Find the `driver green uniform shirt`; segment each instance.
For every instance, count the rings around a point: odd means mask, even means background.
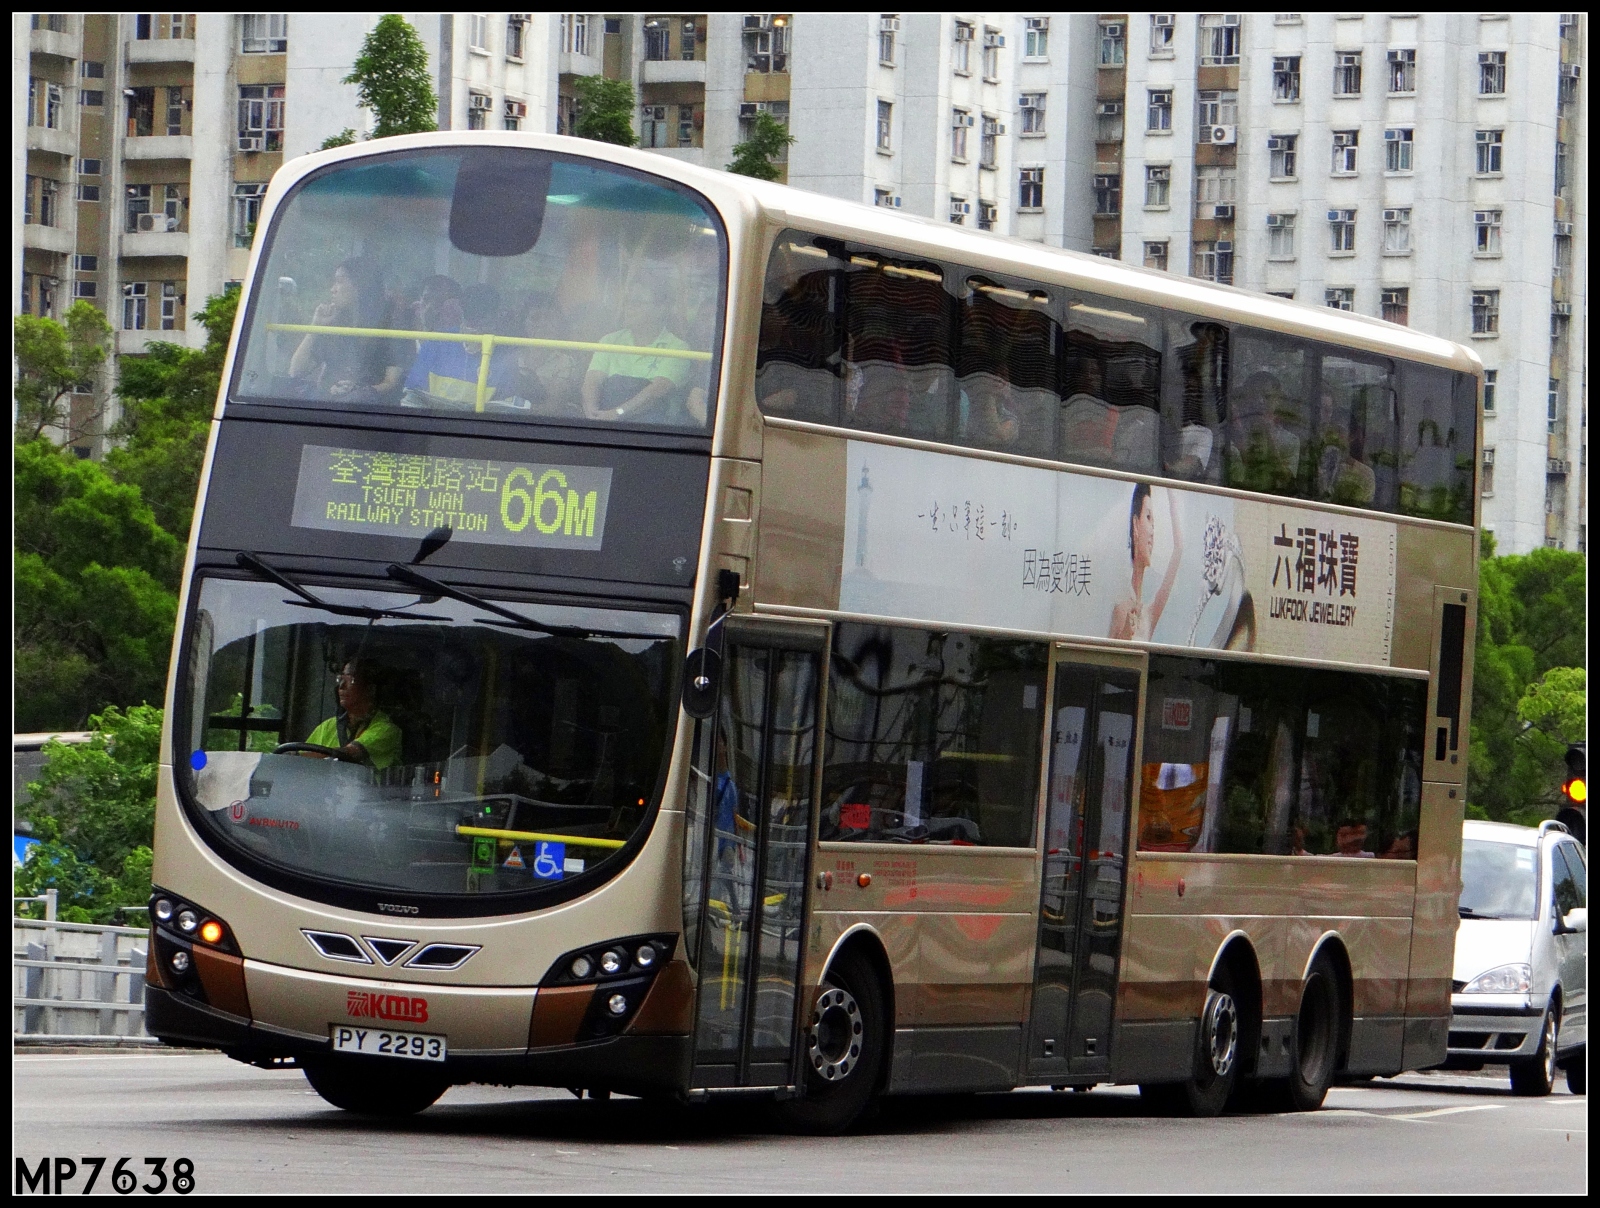
[[[364,726],[353,734],[350,741],[357,743],[366,751],[370,764],[377,769],[383,769],[398,761],[402,738],[400,730],[382,710],[376,710]],[[339,740],[337,718],[330,718],[319,725],[305,741],[311,744],[333,748],[344,746]]]

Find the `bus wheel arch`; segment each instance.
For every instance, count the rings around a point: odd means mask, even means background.
[[[1218,946],[1206,978],[1207,988],[1214,984],[1219,970],[1226,970],[1233,987],[1239,1018],[1240,1082],[1254,1070],[1259,1049],[1264,1004],[1259,962],[1252,942],[1244,931],[1236,929]]]
[[[1308,957],[1302,976],[1302,986],[1321,957],[1332,969],[1338,984],[1338,999],[1340,1014],[1336,1044],[1335,1071],[1343,1071],[1348,1064],[1350,1044],[1354,1018],[1353,973],[1349,955],[1343,937],[1337,932],[1329,931],[1319,938]]]

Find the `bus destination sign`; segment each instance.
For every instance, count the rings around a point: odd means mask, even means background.
[[[292,520],[295,527],[402,537],[421,537],[437,527],[452,528],[455,540],[489,544],[599,551],[602,547],[612,473],[609,467],[542,464],[308,445],[302,447]]]

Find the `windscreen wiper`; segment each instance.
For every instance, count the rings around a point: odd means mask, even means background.
[[[426,575],[409,566],[390,564],[385,572],[392,578],[418,589],[454,599],[498,616],[501,620],[478,619],[480,623],[528,630],[553,636],[580,639],[595,637],[626,638],[656,638],[662,635],[644,633],[546,625],[466,590]]]
[[[340,616],[359,617],[371,620],[390,618],[405,620],[450,620],[447,616],[392,610],[377,609],[368,606],[335,604],[321,599],[251,552],[241,552],[236,555],[236,564],[292,592],[299,598],[283,601],[288,604],[319,609]]]

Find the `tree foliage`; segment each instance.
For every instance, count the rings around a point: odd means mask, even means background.
[[[373,138],[437,130],[438,99],[432,84],[426,49],[416,30],[399,14],[386,14],[367,36],[350,74],[341,81],[358,87],[359,104],[374,114]]]
[[[350,127],[346,127],[339,132],[326,138],[319,146],[319,150],[326,150],[354,144],[358,141],[356,131]]]
[[[729,172],[768,181],[777,181],[782,173],[775,162],[796,140],[785,126],[766,112],[758,112],[752,125],[749,138],[734,147],[733,160],[726,166]]]
[[[578,77],[573,83],[578,101],[573,133],[579,137],[629,147],[636,145],[638,140],[632,128],[632,117],[635,106],[635,95],[631,81],[613,80],[600,76]]]
[[[1555,815],[1565,768],[1563,757],[1567,743],[1582,739],[1585,718],[1586,566],[1583,554],[1541,547],[1526,555],[1494,556],[1492,541],[1487,541],[1481,561],[1470,758],[1469,811],[1475,816],[1527,824]]]
[[[113,707],[90,719],[93,732],[87,744],[46,743],[47,761],[39,779],[28,786],[30,797],[21,810],[41,842],[30,849],[28,861],[14,876],[17,896],[35,896],[52,887],[59,891],[60,916],[68,921],[111,922],[118,907],[144,904],[151,891],[153,822],[162,714],[159,708],[139,706],[123,711]]]
[[[96,407],[91,414],[74,417],[65,397],[82,383],[92,383],[105,360],[111,328],[103,314],[88,302],[79,300],[67,309],[62,323],[45,316],[22,315],[14,318],[14,354],[18,370],[14,393],[17,410],[15,428],[16,440],[35,440],[50,428],[64,430],[68,444],[86,436],[104,410]]]

